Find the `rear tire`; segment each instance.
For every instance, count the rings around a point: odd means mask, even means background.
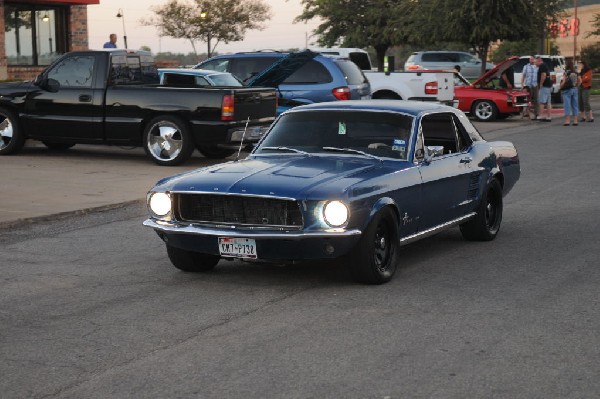
[[[152,119],[145,128],[143,136],[144,150],[156,164],[163,166],[172,166],[181,164],[189,159],[194,150],[192,139],[188,125],[182,120],[176,116],[163,115]]]
[[[216,266],[220,259],[220,257],[215,255],[205,254],[189,251],[167,245],[166,245],[168,257],[173,265],[180,270],[187,272],[207,272],[211,270]]]
[[[16,153],[22,149],[25,143],[26,139],[25,135],[20,126],[17,115],[12,111],[8,109],[0,107],[0,155],[7,155]]]
[[[347,262],[354,279],[358,282],[368,284],[381,284],[391,280],[397,268],[399,247],[398,226],[397,219],[394,213],[388,206],[379,211],[372,220],[358,243],[347,257]]]
[[[499,231],[502,219],[503,207],[502,188],[498,180],[493,179],[489,184],[484,193],[478,206],[476,216],[468,222],[460,225],[460,230],[464,238],[471,241],[491,241],[496,237]]]
[[[223,159],[232,155],[237,151],[230,149],[220,148],[215,145],[198,145],[197,148],[200,153],[207,158],[212,159]]]

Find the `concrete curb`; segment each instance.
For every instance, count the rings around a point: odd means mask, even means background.
[[[96,207],[87,208],[40,216],[28,218],[24,218],[11,221],[0,222],[0,230],[8,229],[16,227],[23,227],[42,222],[53,222],[67,219],[74,216],[80,216],[95,213],[101,213],[123,208],[134,205],[145,205],[146,199],[138,199],[112,204],[104,205]]]

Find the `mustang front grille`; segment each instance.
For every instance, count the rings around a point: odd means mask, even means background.
[[[258,226],[283,226],[301,228],[303,224],[298,202],[292,200],[239,196],[200,194],[177,194],[177,218],[187,222]]]

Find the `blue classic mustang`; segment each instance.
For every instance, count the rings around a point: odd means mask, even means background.
[[[372,100],[313,104],[295,108],[281,115],[247,159],[220,164],[163,179],[148,193],[147,200],[150,217],[143,224],[154,229],[166,244],[168,256],[175,267],[188,272],[210,271],[222,258],[235,258],[280,261],[344,258],[358,282],[377,284],[388,282],[396,271],[400,246],[457,225],[467,240],[493,240],[500,229],[503,207],[503,196],[510,191],[520,176],[519,159],[515,147],[510,142],[486,142],[461,111],[442,105],[409,101]]]

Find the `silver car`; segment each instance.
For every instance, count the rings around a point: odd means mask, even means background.
[[[419,51],[411,54],[405,63],[404,69],[407,71],[421,69],[438,70],[451,70],[460,67],[460,73],[465,77],[470,79],[479,77],[481,74],[481,69],[482,61],[478,58],[469,53],[460,51]],[[493,68],[495,64],[487,63],[485,69],[487,71]]]

